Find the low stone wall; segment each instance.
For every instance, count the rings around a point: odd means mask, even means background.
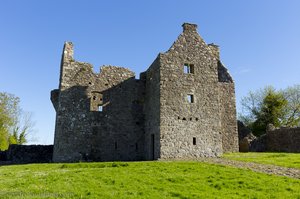
[[[267,151],[282,152],[290,152],[299,153],[300,151],[300,127],[296,128],[294,128],[280,127],[282,128],[267,130],[266,136],[267,138]]]
[[[8,150],[0,153],[0,164],[16,164],[35,163],[47,163],[52,162],[53,146],[54,145],[10,145]]]
[[[242,152],[283,152],[300,153],[300,127],[294,128],[290,128],[286,127],[276,128],[272,125],[268,125],[266,133],[259,137],[255,137],[247,127],[240,121],[238,121],[239,145],[239,151]]]
[[[267,148],[267,138],[266,134],[261,135],[260,137],[256,137],[252,140],[251,140],[249,148],[250,153],[251,152],[265,152],[270,151]]]
[[[7,155],[6,151],[0,151],[0,161],[6,161],[7,159]]]

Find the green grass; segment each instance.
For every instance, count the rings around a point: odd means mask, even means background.
[[[254,162],[258,163],[275,165],[280,166],[294,168],[300,169],[300,153],[252,153],[248,152],[250,153],[232,153],[224,154],[223,157],[224,158],[241,161],[250,162]]]
[[[296,198],[300,199],[300,180],[258,173],[253,172],[253,171],[198,162],[129,162],[125,163],[118,162],[114,163],[88,163],[66,164],[38,164],[3,166],[0,167],[0,198],[156,198],[180,198],[184,199],[189,198]]]

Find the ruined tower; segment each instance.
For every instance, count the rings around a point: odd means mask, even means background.
[[[168,51],[164,53],[160,53],[148,69],[140,75],[140,79],[135,79],[135,74],[126,68],[111,66],[103,66],[99,73],[94,73],[90,64],[75,61],[73,57],[73,46],[71,42],[66,42],[63,50],[59,88],[51,92],[51,99],[57,113],[56,120],[53,162],[66,162],[91,160],[98,161],[127,160],[152,160],[159,159],[209,157],[219,156],[224,152],[231,152],[238,151],[238,140],[236,122],[235,93],[233,80],[219,58],[219,47],[213,44],[207,45],[197,32],[197,25],[186,23],[183,26],[183,31]]]

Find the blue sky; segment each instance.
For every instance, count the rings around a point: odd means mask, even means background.
[[[93,64],[96,72],[100,71],[99,66],[108,64],[127,67],[133,70],[138,78],[139,73],[147,69],[159,52],[164,52],[171,46],[181,32],[183,22],[189,22],[198,24],[198,32],[207,43],[214,43],[219,45],[221,50],[221,60],[227,67],[235,80],[237,104],[239,110],[239,100],[249,92],[263,87],[267,85],[272,85],[277,88],[283,88],[300,83],[300,0],[230,0],[226,1],[208,0],[153,0],[149,1],[133,0],[88,1],[72,0],[67,1],[59,0],[44,1],[36,0],[1,0],[0,6],[0,91],[12,93],[21,98],[21,105],[24,110],[33,113],[33,119],[36,123],[34,137],[38,140],[30,143],[53,144],[55,112],[50,101],[50,91],[58,87],[61,54],[64,41],[72,41],[75,46],[75,59]]]

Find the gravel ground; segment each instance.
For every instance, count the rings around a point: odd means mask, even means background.
[[[300,179],[300,171],[299,169],[283,167],[272,165],[262,164],[249,162],[245,162],[232,160],[221,158],[204,158],[199,161],[215,164],[219,164],[227,166],[237,167],[238,168],[249,169],[253,171],[276,175],[289,177],[293,178]]]

